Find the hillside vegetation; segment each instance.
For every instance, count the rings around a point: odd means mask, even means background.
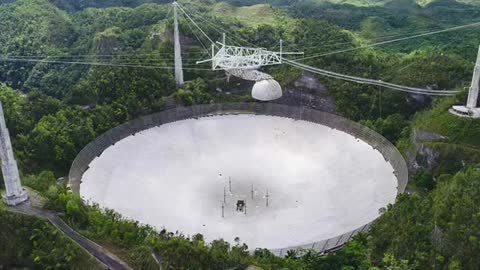
[[[157,230],[123,218],[113,211],[85,205],[78,196],[68,191],[65,185],[57,183],[56,178],[67,175],[71,163],[80,150],[102,133],[129,120],[176,106],[228,102],[251,102],[250,93],[241,90],[242,81],[233,79],[226,83],[224,73],[209,71],[210,65],[195,65],[196,60],[208,58],[210,43],[182,16],[180,26],[186,85],[176,90],[173,72],[172,16],[171,5],[165,1],[129,0],[82,1],[64,0],[2,0],[0,6],[0,95],[24,183],[45,196],[48,208],[63,213],[65,221],[81,233],[111,250],[136,269],[158,269],[151,253],[162,255],[164,269],[243,269],[250,265],[268,269],[478,269],[479,237],[478,207],[480,200],[480,121],[460,118],[448,113],[450,105],[465,103],[466,91],[453,98],[432,98],[321,77],[317,78],[334,101],[337,113],[374,129],[398,146],[409,162],[411,181],[408,187],[409,193],[399,197],[367,234],[360,235],[340,251],[326,256],[312,251],[289,252],[286,258],[278,258],[260,248],[252,256],[248,252],[248,243],[231,245],[221,239],[206,244],[200,234],[188,237],[183,234]],[[303,63],[341,73],[423,88],[462,90],[469,85],[480,38],[476,27],[374,47],[360,48],[369,44],[474,22],[480,18],[480,10],[475,1],[354,0],[308,1],[281,0],[265,1],[230,0],[225,2],[210,0],[189,0],[181,3],[214,41],[221,40],[221,34],[226,31],[228,43],[279,50],[279,39],[283,40],[284,50],[305,52]],[[97,265],[45,222],[0,210],[0,260],[4,265],[40,269],[97,269]],[[302,75],[302,71],[286,65],[264,68],[287,89],[296,91],[294,82]]]
[[[261,4],[249,6],[240,7],[236,7],[223,2],[221,2],[213,6],[212,13],[213,15],[218,16],[234,18],[246,24],[253,25],[265,24],[274,25],[278,24],[280,17],[279,12],[267,4]]]
[[[46,221],[30,217],[0,209],[0,268],[10,269],[26,267],[28,269],[67,269],[90,270],[105,269],[102,264],[97,261],[72,241],[64,236],[61,232],[55,229]]]

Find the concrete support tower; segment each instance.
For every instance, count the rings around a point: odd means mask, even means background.
[[[11,205],[17,205],[27,200],[28,198],[27,192],[23,189],[21,185],[17,163],[14,157],[10,139],[9,132],[6,126],[3,110],[2,104],[0,101],[0,153],[1,167],[6,190],[5,194],[3,194],[3,198],[6,204]]]
[[[476,108],[477,106],[478,97],[480,84],[480,48],[479,46],[479,50],[476,63],[474,69],[474,71],[472,79],[472,83],[470,88],[466,106],[469,108]]]
[[[176,1],[173,2],[174,16],[174,46],[175,68],[175,79],[177,87],[180,87],[184,85],[183,70],[182,63],[181,50],[179,33],[178,22],[178,5]]]
[[[478,53],[478,54],[473,74],[471,86],[470,85],[466,106],[453,106],[450,110],[451,113],[461,116],[465,117],[480,118],[480,108],[477,106],[480,87],[480,47]]]

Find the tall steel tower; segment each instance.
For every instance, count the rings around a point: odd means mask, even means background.
[[[175,68],[175,79],[177,87],[180,87],[184,85],[183,70],[182,63],[181,50],[179,33],[178,22],[178,9],[177,11],[178,6],[176,5],[178,5],[176,1],[173,2],[174,16],[174,46]]]
[[[27,192],[23,189],[21,185],[17,163],[14,157],[10,139],[9,132],[6,126],[2,103],[0,101],[0,156],[1,166],[6,192],[2,195],[4,200],[6,204],[11,205],[17,205],[27,200],[28,198]]]

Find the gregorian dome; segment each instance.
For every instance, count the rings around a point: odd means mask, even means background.
[[[255,99],[262,101],[269,101],[277,99],[281,97],[282,95],[282,89],[280,85],[277,81],[272,79],[267,79],[269,80],[262,80],[255,83],[252,89],[252,97]]]

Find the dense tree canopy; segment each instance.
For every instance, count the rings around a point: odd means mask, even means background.
[[[247,253],[248,243],[231,244],[221,239],[206,244],[202,235],[186,236],[179,232],[160,231],[124,218],[114,211],[83,203],[78,194],[71,193],[57,178],[66,175],[72,161],[83,147],[104,132],[129,120],[170,107],[221,102],[252,101],[239,79],[226,82],[223,73],[208,71],[209,65],[195,65],[197,60],[209,58],[209,44],[196,29],[190,28],[185,18],[180,18],[180,26],[186,84],[177,90],[174,81],[171,7],[163,0],[104,0],[100,1],[46,0],[0,0],[0,100],[3,104],[24,184],[40,192],[47,200],[46,207],[62,213],[65,221],[85,236],[109,248],[136,269],[159,269],[151,253],[161,256],[164,269],[241,269],[254,265],[269,269],[479,269],[479,253],[480,171],[476,166],[480,161],[479,121],[459,119],[446,111],[452,104],[464,102],[465,92],[452,99],[436,99],[326,78],[318,78],[335,102],[336,112],[375,130],[397,145],[412,166],[409,194],[401,195],[395,205],[390,206],[369,232],[358,236],[338,252],[326,255],[310,251],[288,252],[286,258],[277,258],[266,249],[258,249],[252,254]],[[267,5],[262,1],[229,0],[225,1],[184,1],[185,6],[201,14],[204,29],[213,40],[220,40],[222,31],[227,31],[227,42],[248,46],[255,45],[278,51],[279,39],[283,40],[284,50],[306,52],[302,63],[337,72],[410,86],[439,89],[460,89],[467,86],[480,39],[474,28],[375,47],[358,48],[372,43],[474,21],[480,16],[480,8],[466,1],[414,0],[391,1],[387,0],[310,1],[276,0]],[[0,267],[26,266],[36,269],[63,269],[80,264],[79,269],[96,269],[96,265],[75,246],[47,223],[0,210]],[[302,71],[286,65],[265,67],[285,89],[293,88]],[[415,137],[420,130],[440,139],[422,141]]]
[[[83,269],[87,270],[100,269],[105,269],[99,263],[83,250],[75,243],[66,237],[59,231],[55,229],[46,221],[14,213],[0,209],[0,241],[0,267],[8,269],[16,268],[41,269]]]

